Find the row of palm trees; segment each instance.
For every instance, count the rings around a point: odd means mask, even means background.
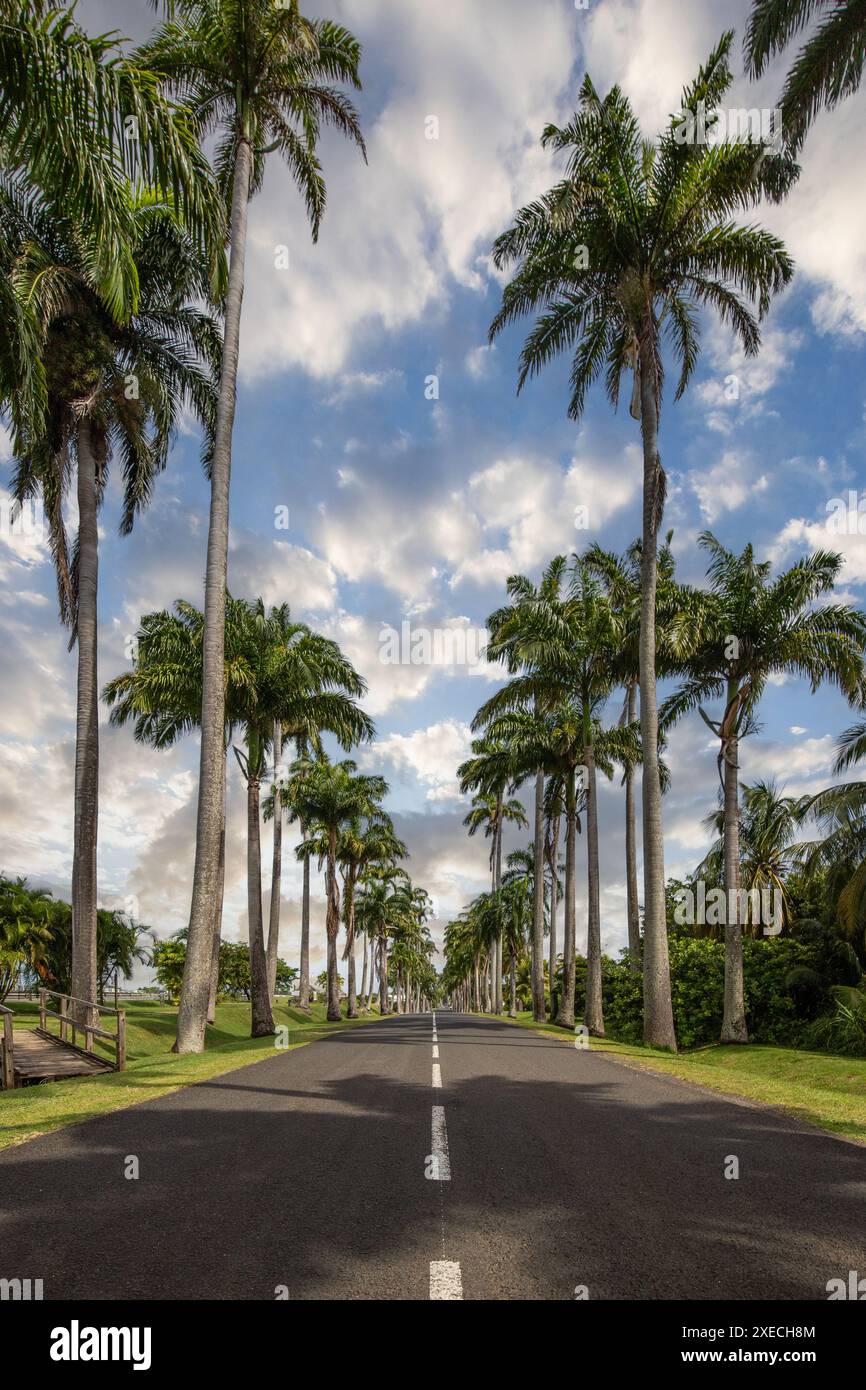
[[[261,187],[269,155],[286,163],[317,236],[326,201],[318,148],[322,126],[333,126],[365,153],[359,120],[345,89],[359,87],[360,46],[350,32],[330,21],[306,19],[295,0],[165,0],[166,18],[149,41],[128,55],[109,37],[87,37],[69,12],[52,10],[45,0],[0,0],[0,407],[12,428],[17,498],[43,497],[58,575],[61,616],[78,648],[73,885],[74,994],[94,997],[99,773],[97,642],[98,514],[112,457],[122,461],[125,530],[148,500],[181,407],[190,406],[202,422],[211,495],[202,637],[201,747],[195,861],[185,974],[179,1015],[178,1050],[202,1049],[212,980],[214,904],[219,894],[225,784],[227,569],[230,486],[249,201]],[[862,73],[864,20],[858,0],[756,0],[746,43],[748,69],[755,75],[809,18],[822,17],[792,72],[782,101],[789,147],[758,151],[747,138],[712,147],[680,141],[673,122],[650,147],[618,88],[601,99],[587,76],[573,121],[545,130],[544,143],[569,155],[564,180],[521,212],[493,249],[497,267],[516,266],[491,336],[525,313],[541,312],[522,354],[521,384],[561,350],[575,350],[569,414],[580,416],[590,384],[604,369],[609,397],[616,404],[623,373],[631,373],[632,413],[641,423],[644,483],[639,661],[645,911],[644,986],[647,1040],[674,1046],[667,961],[656,679],[657,538],[664,505],[665,477],[658,450],[665,338],[678,362],[681,395],[698,361],[698,312],[707,308],[732,327],[748,355],[759,349],[759,321],[793,270],[779,239],[736,219],[762,198],[781,199],[798,174],[793,157],[816,110],[853,91]],[[716,110],[731,84],[729,32],[683,95],[683,106]],[[79,531],[70,556],[62,505],[75,480]],[[537,834],[532,939],[541,939],[542,853]],[[535,828],[543,823],[543,781],[537,780]]]
[[[647,916],[642,941],[631,925],[638,916],[635,815],[632,779],[639,764],[647,777],[641,732],[634,716],[634,689],[639,683],[640,541],[621,557],[592,546],[581,556],[554,558],[537,587],[521,575],[508,580],[510,603],[490,616],[488,657],[504,660],[511,677],[476,713],[473,756],[458,769],[463,790],[478,789],[467,823],[471,832],[481,823],[493,837],[491,892],[480,896],[446,933],[446,986],[502,1011],[502,948],[510,960],[512,1010],[515,974],[524,948],[524,925],[529,931],[533,1015],[546,1018],[543,934],[548,932],[551,1005],[557,958],[557,906],[561,895],[558,850],[562,826],[565,840],[562,990],[554,1018],[566,1028],[575,1025],[576,840],[585,816],[587,921],[585,1025],[594,1036],[603,1034],[597,775],[622,769],[625,788],[625,852],[629,961],[634,970],[646,969]],[[678,581],[668,535],[660,551],[656,611],[656,671],[678,683],[659,708],[659,738],[690,712],[697,712],[719,742],[718,763],[722,803],[717,817],[723,882],[728,891],[741,888],[740,779],[742,741],[757,733],[760,700],[771,679],[793,675],[807,678],[813,691],[826,681],[857,706],[866,700],[866,615],[850,605],[830,601],[842,563],[841,556],[819,551],[771,578],[769,562],[757,562],[751,544],[736,555],[706,531],[698,541],[710,557],[705,588]],[[725,926],[725,1000],[722,1041],[747,1042],[739,897],[732,896]],[[501,830],[505,820],[525,826],[524,806],[510,794],[534,782],[536,814],[531,857],[512,855],[505,881],[501,872]],[[842,816],[855,803],[862,819],[863,787],[804,799],[798,818]],[[866,734],[861,724],[845,735],[845,747],[863,756]],[[605,723],[615,690],[626,692],[617,722]],[[749,834],[756,832],[754,795],[746,803]],[[774,807],[773,814],[792,824],[794,809]],[[827,851],[816,845],[810,850],[814,862],[827,861]],[[668,785],[667,769],[660,763],[660,787]]]
[[[591,386],[603,372],[608,398],[617,406],[623,377],[631,376],[631,415],[640,422],[643,451],[643,523],[640,544],[638,659],[632,677],[639,695],[644,891],[643,981],[645,1041],[675,1049],[665,914],[660,724],[656,693],[660,570],[658,548],[667,485],[658,447],[666,346],[678,369],[677,399],[686,391],[700,355],[699,313],[712,312],[734,333],[747,357],[759,352],[761,319],[793,275],[793,264],[781,240],[740,216],[762,200],[780,201],[800,173],[794,157],[816,112],[854,90],[862,74],[866,17],[855,0],[756,0],[745,44],[747,68],[755,77],[812,17],[830,10],[799,56],[783,94],[783,126],[791,138],[775,147],[760,146],[748,132],[715,144],[681,139],[682,118],[675,115],[654,143],[645,142],[630,104],[618,86],[600,98],[588,74],[582,84],[578,111],[566,126],[548,125],[541,143],[567,156],[565,176],[554,188],[518,212],[511,227],[494,242],[496,268],[516,267],[490,331],[491,341],[515,320],[538,314],[522,350],[518,390],[563,350],[573,353],[568,414],[580,418]],[[489,654],[505,660],[509,672],[525,683],[515,687],[527,738],[533,736],[527,720],[548,717],[563,693],[564,631],[555,622],[547,634],[556,644],[551,692],[531,617],[559,581],[550,570],[537,590],[522,576],[508,584],[515,618],[493,633]],[[681,96],[682,111],[705,109],[711,130],[733,79],[730,60],[734,34],[727,31]],[[536,758],[532,938],[534,1015],[543,1018],[543,837],[545,774]],[[601,985],[594,794],[587,790],[587,831],[589,863],[587,1025],[600,1029]],[[597,765],[591,731],[594,705],[591,671],[571,672],[570,694],[587,698],[569,713],[583,724],[587,782],[593,789]],[[736,922],[730,928],[724,1036],[743,1037],[742,970],[737,958]],[[572,998],[570,925],[566,909],[564,1021]],[[730,836],[729,880],[735,875],[734,843]],[[506,697],[494,697],[481,722],[503,703]],[[720,738],[731,755],[729,720]],[[738,677],[732,673],[729,701]]]
[[[310,861],[317,858],[325,873],[328,994],[328,1018],[341,1018],[337,950],[340,925],[345,927],[344,959],[348,961],[348,1017],[357,1016],[355,969],[356,901],[379,882],[392,885],[381,929],[376,931],[382,977],[387,994],[387,940],[392,936],[398,956],[424,936],[426,898],[396,866],[408,854],[382,804],[389,788],[382,777],[359,773],[354,761],[333,762],[323,748],[328,734],[345,750],[373,737],[374,725],[358,703],[367,686],[335,642],[292,619],[288,604],[267,609],[262,599],[250,602],[227,595],[224,664],[225,718],[222,767],[223,791],[218,888],[212,905],[208,1019],[213,1022],[218,977],[225,867],[225,766],[232,750],[246,785],[248,918],[251,974],[252,1037],[274,1033],[273,1003],[279,945],[284,819],[298,823],[301,832],[296,854],[303,864],[299,989],[300,1005],[307,1007],[310,993]],[[145,615],[135,639],[133,666],[109,682],[102,694],[116,726],[132,724],[136,740],[155,748],[172,747],[185,733],[202,728],[205,615],[183,600],[174,609]],[[263,915],[261,828],[262,814],[274,827],[267,940]],[[416,980],[430,987],[426,972],[414,970]]]
[[[268,0],[173,0],[151,41],[127,55],[111,36],[94,39],[82,32],[71,11],[52,9],[44,0],[0,0],[0,405],[12,428],[17,499],[42,496],[57,571],[61,616],[78,648],[73,873],[74,996],[95,998],[99,763],[97,650],[98,514],[112,457],[120,459],[124,482],[123,531],[149,499],[183,407],[191,408],[202,424],[211,494],[204,625],[199,810],[187,963],[177,1044],[182,1051],[202,1049],[211,988],[214,904],[219,895],[224,793],[224,652],[230,473],[248,201],[260,187],[268,154],[283,157],[304,200],[315,239],[324,210],[325,187],[317,150],[322,125],[334,125],[364,149],[356,114],[342,87],[358,85],[359,45],[340,25],[303,17],[295,0],[276,6]],[[74,483],[80,522],[72,556],[67,541],[62,507]],[[215,137],[216,155],[212,166],[202,147]]]

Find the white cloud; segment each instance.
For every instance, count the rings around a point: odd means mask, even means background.
[[[442,311],[454,284],[483,289],[491,241],[508,223],[516,206],[541,192],[553,179],[551,157],[539,148],[539,137],[570,77],[580,30],[568,6],[526,7],[521,0],[498,0],[495,17],[463,0],[441,0],[435,5],[394,6],[386,0],[346,0],[340,16],[389,71],[389,100],[375,118],[367,121],[368,165],[336,136],[323,141],[322,159],[330,197],[318,245],[312,247],[297,193],[275,156],[271,159],[265,187],[251,209],[241,368],[248,377],[270,375],[291,364],[322,378],[340,372],[363,331],[391,330]],[[290,269],[275,269],[275,246],[290,248]],[[432,114],[439,120],[438,139],[425,138],[425,121]]]
[[[768,481],[766,474],[758,473],[751,455],[746,452],[730,449],[724,452],[719,462],[703,472],[689,472],[686,477],[697,499],[702,515],[711,524],[723,513],[739,508],[750,497],[767,489]]]
[[[468,724],[452,719],[446,719],[424,729],[418,729],[407,735],[394,733],[376,741],[363,752],[365,766],[390,765],[399,777],[408,776],[420,784],[427,802],[436,803],[460,801],[461,795],[456,777],[456,767],[470,756],[472,736]]]

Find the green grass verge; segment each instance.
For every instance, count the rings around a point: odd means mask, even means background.
[[[179,1056],[170,1051],[176,1033],[177,1007],[148,1002],[124,1004],[127,1027],[127,1069],[123,1072],[38,1084],[0,1093],[0,1150],[100,1114],[121,1109],[171,1092],[195,1082],[211,1078],[274,1055],[274,1038],[249,1039],[250,1009],[246,1003],[229,1003],[218,1005],[215,1025],[207,1030],[204,1053]],[[357,1020],[327,1023],[325,1003],[312,1004],[309,1016],[282,1003],[274,1009],[275,1024],[289,1027],[288,1051],[347,1028],[362,1026],[379,1014],[366,1015]],[[15,1029],[39,1025],[36,1005],[14,1003]]]
[[[589,1048],[631,1067],[670,1075],[721,1093],[779,1108],[803,1122],[866,1144],[866,1066],[860,1058],[760,1044],[741,1046],[709,1045],[676,1055],[607,1039],[592,1039]],[[500,1015],[503,1021],[573,1042],[574,1032],[550,1023],[535,1024],[527,1011],[513,1019]]]

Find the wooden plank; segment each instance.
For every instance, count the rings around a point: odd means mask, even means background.
[[[43,1080],[71,1076],[96,1074],[115,1070],[111,1063],[83,1052],[48,1035],[41,1035],[40,1030],[22,1030],[16,1034],[14,1040],[13,1063],[16,1078],[22,1080]]]

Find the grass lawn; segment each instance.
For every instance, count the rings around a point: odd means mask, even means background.
[[[0,1093],[0,1150],[91,1117],[164,1095],[196,1081],[207,1079],[274,1055],[275,1038],[249,1039],[250,1008],[246,1003],[218,1004],[215,1025],[207,1029],[205,1053],[179,1056],[170,1051],[176,1032],[177,1007],[144,1001],[124,1003],[127,1029],[127,1069],[123,1072],[32,1085]],[[280,1002],[274,1010],[275,1025],[288,1027],[288,1050],[299,1047],[342,1029],[360,1026],[379,1014],[370,1014],[358,1020],[327,1024],[325,1003],[312,1004],[309,1016]],[[15,1029],[38,1026],[38,1005],[14,1002]]]
[[[641,1069],[665,1073],[731,1096],[778,1107],[799,1120],[866,1144],[866,1060],[859,1058],[759,1044],[740,1046],[709,1045],[676,1055],[606,1039],[589,1039],[589,1047],[624,1064]],[[512,1019],[500,1016],[506,1022],[573,1041],[574,1033],[553,1024],[535,1024],[527,1011]]]

